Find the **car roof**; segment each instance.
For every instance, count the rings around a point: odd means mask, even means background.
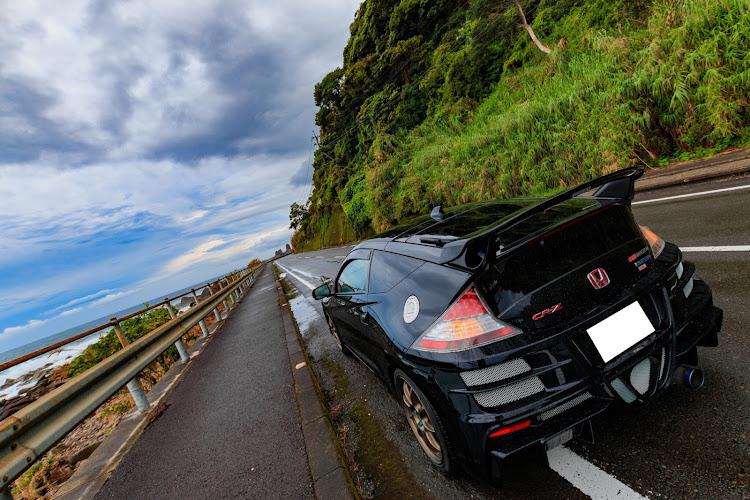
[[[630,167],[594,179],[547,198],[517,198],[476,203],[452,208],[444,213],[436,206],[431,216],[421,216],[381,234],[360,244],[355,248],[379,248],[412,256],[417,256],[443,264],[449,263],[469,269],[475,269],[487,258],[486,245],[490,245],[493,252],[512,249],[513,245],[532,235],[545,231],[557,224],[563,224],[592,211],[613,204],[629,205],[634,195],[634,181],[643,175],[643,169]]]
[[[444,220],[439,222],[428,215],[418,216],[358,244],[353,250],[366,248],[384,250],[437,262],[441,252],[441,248],[445,243],[483,231],[516,213],[538,203],[546,198],[514,198],[473,203],[452,207],[446,210]]]
[[[404,240],[416,235],[430,235],[460,238],[489,226],[544,199],[545,198],[515,198],[472,203],[453,207],[446,210],[443,221],[437,221],[429,215],[424,215],[413,218],[400,225],[386,231],[375,236],[374,239]]]

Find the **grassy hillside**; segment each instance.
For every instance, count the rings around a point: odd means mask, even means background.
[[[628,165],[658,166],[672,159],[706,155],[733,145],[750,143],[748,92],[750,85],[750,2],[738,0],[676,0],[648,2],[590,1],[522,1],[528,21],[542,42],[553,49],[550,55],[539,51],[519,24],[520,14],[512,2],[424,2],[407,0],[386,2],[364,2],[353,25],[343,68],[330,73],[315,89],[322,145],[315,158],[315,189],[294,241],[311,249],[327,215],[342,209],[349,226],[358,233],[384,229],[415,213],[426,213],[435,204],[451,205],[512,195],[546,194]],[[434,7],[416,18],[403,14],[423,4]],[[407,44],[409,55],[394,62],[392,52]],[[385,64],[385,80],[377,72],[378,64]],[[423,26],[408,21],[421,18]]]

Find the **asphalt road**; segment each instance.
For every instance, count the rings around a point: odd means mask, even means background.
[[[350,246],[285,257],[278,262],[288,273],[288,280],[303,294],[291,302],[323,389],[329,397],[329,405],[347,407],[353,399],[361,402],[379,426],[388,445],[388,458],[401,463],[419,495],[442,498],[604,498],[615,493],[610,478],[626,484],[639,495],[655,498],[750,498],[750,370],[750,342],[745,326],[749,324],[750,251],[736,247],[750,246],[750,189],[735,188],[750,185],[750,177],[727,181],[712,181],[653,191],[637,196],[632,207],[638,222],[685,249],[685,258],[695,263],[700,276],[713,288],[715,303],[725,310],[725,318],[718,348],[699,348],[700,364],[706,375],[706,386],[695,392],[673,385],[657,398],[640,407],[617,406],[595,420],[596,444],[573,442],[568,448],[604,471],[600,474],[586,466],[578,471],[575,465],[557,464],[558,473],[526,460],[513,464],[502,489],[497,490],[467,479],[449,480],[434,471],[408,429],[397,403],[373,374],[356,362],[338,352],[323,320],[320,303],[309,300],[310,286],[318,286],[325,277],[334,277]],[[366,433],[347,428],[355,457],[373,445],[362,440]],[[363,487],[374,496],[389,496],[387,486],[367,484]],[[339,398],[341,371],[347,376],[351,393]],[[652,200],[725,189],[721,192],[659,201]],[[341,417],[339,424],[349,426],[356,424]],[[706,247],[733,247],[719,251]],[[558,472],[574,479],[565,480]],[[375,475],[383,473],[375,467]]]
[[[243,498],[314,499],[304,442],[302,436],[289,361],[277,299],[276,283],[269,265],[262,274],[193,364],[184,378],[167,400],[167,408],[145,431],[100,491],[96,498],[171,499]]]

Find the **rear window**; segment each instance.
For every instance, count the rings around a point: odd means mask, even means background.
[[[372,257],[372,265],[370,275],[369,293],[380,293],[388,291],[423,264],[423,261],[408,257],[387,252],[375,251]]]
[[[419,216],[376,236],[378,238],[408,238],[415,235],[451,236],[461,238],[476,232],[483,231],[503,220],[518,211],[540,202],[540,199],[513,199],[511,200],[499,200],[488,202],[480,202],[458,206],[445,210],[446,221],[440,223],[436,222],[429,216]]]
[[[463,211],[457,215],[446,219],[444,222],[416,232],[413,234],[427,234],[437,236],[450,236],[461,238],[476,232],[483,232],[516,212],[540,201],[541,200],[500,200],[492,202],[462,206]]]

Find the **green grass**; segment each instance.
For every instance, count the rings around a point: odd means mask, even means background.
[[[444,103],[434,102],[433,72],[442,91],[457,83],[433,68],[419,88],[430,95],[432,112],[417,126],[399,128],[393,123],[360,133],[357,145],[337,143],[335,162],[317,161],[311,223],[296,235],[297,248],[312,249],[331,245],[330,228],[348,226],[357,237],[383,230],[415,214],[425,214],[436,204],[448,206],[509,196],[547,195],[626,166],[654,168],[678,161],[709,156],[730,147],[750,145],[750,4],[745,0],[660,0],[640,6],[631,18],[618,16],[611,5],[591,0],[571,9],[540,1],[533,24],[539,36],[555,49],[544,57],[520,37],[501,40],[486,50],[497,50],[503,67],[486,66],[499,74],[489,93],[474,100],[444,98]],[[463,51],[447,55],[440,45],[433,54],[433,66],[452,58],[471,57],[472,40]],[[485,14],[469,14],[462,30],[469,33]],[[485,76],[476,72],[463,75],[466,87]],[[564,48],[551,42],[565,37]],[[479,13],[484,3],[470,2]],[[366,117],[371,103],[359,113]]]
[[[427,212],[435,204],[452,205],[509,196],[550,194],[575,184],[627,166],[658,166],[674,161],[711,155],[733,145],[749,144],[748,87],[750,80],[750,22],[747,3],[735,0],[688,0],[681,2],[657,2],[646,28],[620,37],[603,34],[591,36],[585,49],[556,51],[549,58],[501,79],[495,90],[466,121],[445,119],[425,124],[409,135],[391,157],[368,170],[363,196],[371,200],[367,213],[377,229],[382,229],[410,215]]]
[[[343,408],[333,419],[339,435],[347,435],[352,431],[355,436],[356,446],[351,442],[341,444],[349,447],[349,451],[353,456],[357,468],[361,469],[374,482],[374,489],[369,496],[384,499],[422,499],[435,498],[424,487],[417,482],[393,441],[388,438],[381,424],[369,411],[361,393],[354,394],[350,387],[348,376],[343,368],[328,358],[320,358],[320,365],[332,377],[334,393],[326,395],[326,403],[328,407],[336,405]],[[348,430],[342,433],[342,429]]]
[[[327,247],[340,245],[358,240],[372,232],[367,226],[363,232],[356,231],[346,216],[338,203],[335,204],[330,213],[326,212],[321,219],[312,222],[313,226],[311,229],[312,237],[300,238],[296,234],[292,241],[293,246],[297,252],[304,251],[310,251]]]

